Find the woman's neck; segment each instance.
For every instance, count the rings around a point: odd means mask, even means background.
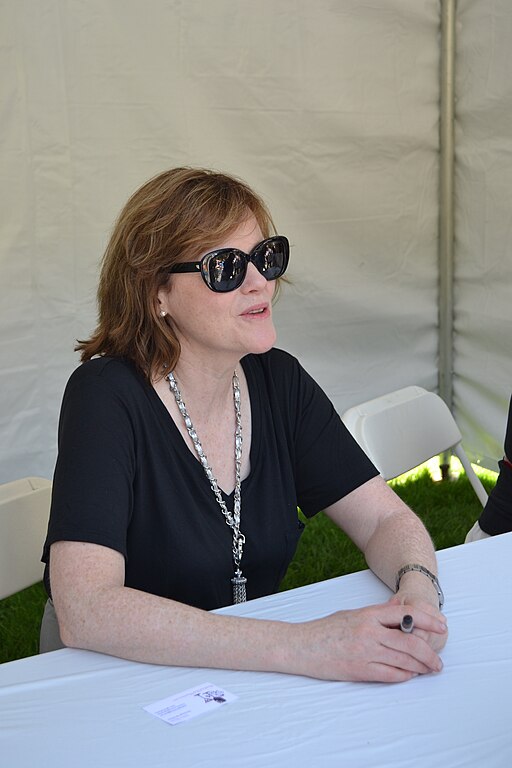
[[[236,359],[211,361],[191,359],[186,356],[182,355],[174,369],[173,373],[183,398],[187,402],[193,403],[194,409],[199,416],[224,410],[227,402],[232,403],[233,372],[240,369],[240,361]]]

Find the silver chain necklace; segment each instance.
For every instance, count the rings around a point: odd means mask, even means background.
[[[172,372],[166,377],[179,409],[183,417],[186,429],[192,441],[196,452],[211,486],[213,492],[224,516],[226,523],[233,530],[232,552],[235,569],[235,575],[231,580],[233,587],[233,603],[241,603],[246,601],[246,584],[247,580],[242,574],[240,566],[245,538],[240,529],[241,495],[242,426],[241,419],[241,399],[239,381],[235,371],[232,378],[233,395],[236,423],[234,448],[235,470],[235,481],[233,514],[228,510],[202,447],[183,400],[176,381]]]

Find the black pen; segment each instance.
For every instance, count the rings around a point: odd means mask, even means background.
[[[407,633],[412,633],[414,626],[413,617],[408,614],[404,615],[400,624],[400,631]]]

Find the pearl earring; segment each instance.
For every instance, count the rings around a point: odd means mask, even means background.
[[[162,318],[166,316],[167,314],[168,313],[164,310],[160,310],[160,315]]]

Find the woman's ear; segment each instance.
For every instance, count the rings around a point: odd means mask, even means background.
[[[163,287],[158,290],[156,300],[156,309],[157,313],[160,317],[164,317],[168,314],[169,310],[168,303],[168,289]]]

